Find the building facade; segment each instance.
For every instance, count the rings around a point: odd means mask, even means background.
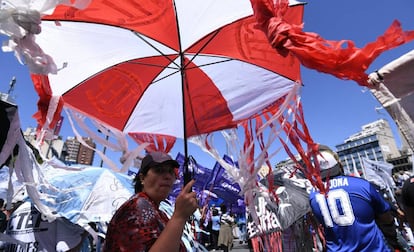
[[[353,174],[357,172],[361,175],[363,171],[362,160],[364,158],[375,161],[381,161],[389,163],[393,165],[392,174],[405,171],[414,172],[413,159],[414,156],[413,151],[403,140],[402,143],[401,149],[398,149],[396,142],[389,124],[386,120],[382,119],[362,126],[361,131],[345,139],[343,143],[336,145],[336,151],[344,168],[345,174]],[[281,161],[275,165],[275,169],[277,170],[294,165],[294,162],[289,158]],[[296,154],[296,159],[300,161],[300,156]]]
[[[347,139],[342,144],[336,145],[337,152],[344,167],[345,172],[348,173],[362,172],[362,158],[365,158],[376,161],[383,161],[388,162],[388,160],[398,159],[401,155],[388,122],[383,119],[381,119],[362,126],[361,131],[351,136]]]
[[[93,165],[94,153],[95,155],[94,150],[87,147],[83,145],[74,137],[68,137],[66,141],[65,140],[66,152],[66,156],[64,161],[68,163],[74,163],[78,164]],[[87,137],[83,137],[82,139],[90,146],[95,149],[96,145],[91,138]]]
[[[44,158],[49,159],[55,157],[64,162],[68,164],[77,164],[92,165],[94,159],[95,151],[83,145],[74,137],[68,137],[64,142],[60,136],[58,136],[51,140],[44,140],[38,148]],[[36,128],[28,128],[22,133],[27,141],[34,146],[38,145],[36,138]],[[90,146],[96,149],[96,145],[91,138],[87,137],[81,138]]]

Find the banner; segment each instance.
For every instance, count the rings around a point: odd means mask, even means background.
[[[15,136],[16,132],[20,132],[20,123],[18,117],[18,110],[16,105],[12,104],[7,101],[0,99],[0,122],[1,126],[0,137],[0,170],[4,165],[8,165],[11,159],[12,155],[17,157],[18,152],[18,148],[17,141]]]
[[[217,206],[224,203],[230,212],[235,213],[245,213],[246,209],[245,210],[244,198],[240,195],[241,189],[239,185],[232,180],[230,176],[229,177],[224,169],[217,161],[213,169],[211,169],[198,164],[194,158],[190,155],[188,162],[189,170],[195,179],[195,183],[192,189],[196,192],[201,205],[212,204]],[[178,178],[168,199],[174,202],[180,191],[183,185],[183,170],[185,158],[183,154],[177,153],[176,160],[180,165]],[[234,162],[230,157],[225,155],[223,158],[227,163],[237,166],[237,162]]]
[[[251,238],[258,236],[275,232],[282,230],[277,214],[278,211],[276,203],[270,205],[267,200],[271,199],[270,198],[267,192],[263,191],[255,198],[254,207],[255,205],[255,211],[257,215],[257,218],[256,222],[253,215],[248,210],[247,215],[247,229],[248,237]]]
[[[238,183],[234,182],[230,176],[226,172],[225,168],[220,165],[217,161],[212,171],[211,177],[209,182],[206,186],[205,189],[209,190],[214,193],[220,198],[224,200],[229,209],[233,213],[244,213],[245,211],[244,199],[241,195],[241,189]],[[234,161],[228,156],[224,154],[223,158],[226,162],[237,167],[238,167],[238,163]]]
[[[270,195],[268,183],[268,178],[265,178],[260,181],[264,186],[261,190],[265,191],[260,193],[258,202],[255,202],[256,211],[265,216],[270,216],[277,219],[278,229],[285,230],[291,226],[291,225],[311,211],[309,203],[309,191],[313,188],[309,181],[305,178],[301,172],[291,174],[295,167],[286,167],[283,169],[279,169],[273,173],[273,188],[275,189],[274,194]],[[266,232],[272,232],[276,229],[269,230],[265,228],[262,231],[259,226],[256,231],[250,233],[257,233],[262,234]],[[271,210],[272,214],[266,212]],[[259,221],[262,222],[262,221],[259,216]],[[249,218],[254,221],[253,217]],[[265,199],[265,203],[261,201]],[[252,223],[251,225],[256,225]]]
[[[6,245],[5,251],[25,251],[29,252],[44,251],[67,251],[76,247],[82,240],[82,235],[85,231],[82,227],[74,224],[62,217],[50,222],[42,218],[42,213],[38,211],[32,203],[26,202],[21,205],[11,214],[6,233],[20,242],[13,244],[10,243]]]

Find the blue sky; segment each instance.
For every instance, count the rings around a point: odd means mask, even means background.
[[[344,81],[323,73],[308,69],[302,68],[302,78],[304,85],[302,92],[302,97],[305,119],[314,140],[332,147],[343,142],[344,139],[359,131],[363,125],[382,118],[387,119],[394,129],[395,137],[399,139],[395,125],[385,110],[376,110],[380,105],[370,92],[359,86],[354,81]],[[343,1],[329,0],[315,0],[306,2],[304,17],[304,31],[315,32],[321,35],[324,39],[335,40],[348,39],[354,41],[357,47],[362,47],[367,43],[373,41],[386,30],[395,18],[401,22],[404,30],[414,30],[414,1],[410,0],[381,1],[367,0],[360,1],[354,0]],[[36,123],[32,116],[37,110],[37,95],[32,86],[27,67],[19,64],[12,53],[0,52],[0,92],[7,92],[9,88],[9,83],[12,77],[16,75],[17,81],[13,95],[19,107],[19,111],[22,128],[35,127]],[[414,48],[414,41],[392,50],[385,52],[373,62],[367,72],[371,72]],[[189,153],[195,157],[198,162],[207,167],[213,167],[214,161],[206,154],[202,153],[196,146],[189,145]],[[74,135],[66,119],[61,132],[64,137]],[[178,143],[172,153],[173,155],[182,150],[182,144]],[[96,156],[94,164],[99,165],[100,159]],[[286,153],[279,154],[280,159],[287,157]],[[1,37],[3,42],[5,37]],[[400,145],[400,140],[396,143]]]

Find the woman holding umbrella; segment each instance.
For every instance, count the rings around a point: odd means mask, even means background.
[[[178,196],[175,203],[175,210],[170,220],[167,215],[158,209],[160,202],[166,199],[170,192],[176,179],[179,164],[167,154],[160,152],[153,152],[147,154],[142,161],[141,167],[134,180],[135,184],[135,194],[119,208],[113,217],[109,225],[104,247],[104,251],[186,251],[184,244],[181,241],[181,236],[186,222],[196,209],[198,205],[195,192],[191,192],[191,188],[195,181],[193,180],[186,184],[181,192]]]

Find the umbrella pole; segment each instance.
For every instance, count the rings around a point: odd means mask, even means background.
[[[184,180],[183,179],[184,183],[184,187],[190,180],[191,182],[192,176],[192,175],[189,169],[189,161],[188,157],[185,157],[184,164],[184,170],[183,174]]]
[[[185,94],[186,94],[185,90],[186,90],[188,85],[187,85],[185,73],[185,67],[184,56],[182,52],[180,52],[181,73],[182,95],[182,105],[183,123],[183,127],[184,149],[184,156],[183,177],[183,183],[184,187],[192,178],[192,175],[189,169],[188,144],[187,138],[186,121],[186,98]]]
[[[184,139],[184,159],[183,174],[183,178],[184,186],[192,179],[192,175],[190,170],[189,167],[189,162],[187,142],[186,136]]]
[[[184,186],[189,182],[190,182],[192,178],[192,174],[189,168],[189,163],[188,148],[188,144],[187,139],[188,138],[184,137],[184,157],[183,174],[183,186]],[[185,122],[184,123],[184,129],[185,127]],[[185,118],[185,116],[183,117]],[[185,121],[185,119],[183,120]],[[185,130],[184,131],[185,133]],[[185,137],[185,134],[184,135]]]

